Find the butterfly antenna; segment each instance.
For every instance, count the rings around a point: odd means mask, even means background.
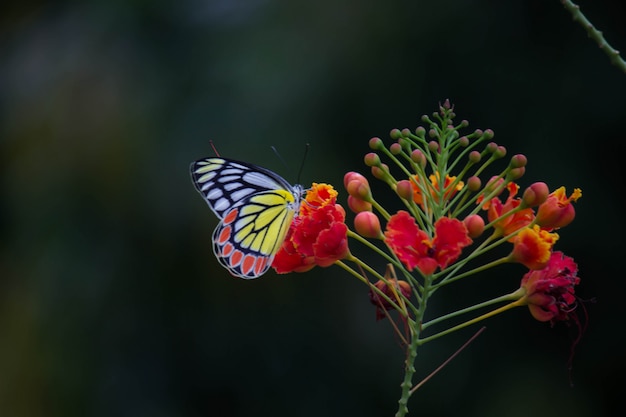
[[[281,155],[273,145],[271,147],[272,150],[281,162],[285,168],[288,168],[288,165]]]
[[[217,157],[220,157],[219,153],[214,145],[213,141],[211,140],[209,140],[210,145],[214,152]]]
[[[297,177],[297,183],[300,184],[301,176],[304,166],[305,161],[310,147],[310,144],[308,143],[305,144],[305,149],[301,164],[300,165],[300,166]]]

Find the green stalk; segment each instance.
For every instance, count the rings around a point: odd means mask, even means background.
[[[453,312],[439,317],[423,324],[422,327],[423,330],[433,325],[452,318],[477,310],[481,309],[488,306],[506,301],[517,300],[521,295],[519,291],[515,291],[515,292],[486,301],[463,309],[458,310]]]
[[[420,343],[419,337],[421,332],[422,322],[430,293],[431,281],[429,276],[425,281],[422,301],[419,306],[415,321],[410,324],[410,332],[411,342],[407,348],[407,354],[405,362],[405,376],[403,381],[400,386],[402,391],[401,396],[398,402],[399,406],[395,417],[403,417],[407,415],[408,411],[408,401],[412,393],[412,379],[415,372],[414,364],[417,354],[417,348]]]
[[[520,294],[520,298],[517,300],[499,308],[475,318],[458,325],[436,334],[419,340],[417,345],[421,345],[464,328],[481,321],[516,307],[526,305],[526,300],[521,296],[524,294]]]
[[[610,61],[622,71],[626,73],[626,62],[621,57],[619,51],[615,49],[605,40],[601,31],[597,30],[581,11],[579,6],[568,0],[561,0],[561,2],[565,8],[567,10],[572,14],[573,20],[578,22],[586,31],[589,37],[594,40],[600,49],[609,57]]]

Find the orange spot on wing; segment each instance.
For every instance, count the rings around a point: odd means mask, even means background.
[[[226,244],[230,238],[231,234],[231,227],[229,226],[225,226],[221,231],[218,237],[217,242],[220,246],[222,246]]]
[[[221,249],[221,254],[222,256],[227,257],[233,252],[234,248],[234,246],[230,243],[226,242]]]
[[[254,268],[257,257],[249,254],[245,255],[243,259],[241,268],[243,273],[247,276],[253,268]]]
[[[234,268],[238,266],[241,262],[243,258],[243,254],[240,250],[235,250],[230,258],[230,264],[232,268]]]
[[[231,223],[237,218],[238,214],[238,209],[236,208],[230,210],[223,220],[223,224],[227,224],[226,225]]]
[[[264,270],[267,264],[268,260],[268,258],[264,257],[258,257],[255,264],[254,269],[255,274],[257,275],[261,274]]]

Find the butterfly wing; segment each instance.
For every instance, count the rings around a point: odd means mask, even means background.
[[[203,197],[218,218],[223,219],[228,211],[235,206],[242,203],[252,195],[262,192],[276,190],[290,190],[294,188],[288,182],[278,175],[264,168],[255,165],[228,159],[216,157],[210,157],[193,162],[190,168],[192,181],[196,189]]]
[[[247,279],[257,278],[265,273],[269,268],[276,253],[280,247],[295,214],[296,196],[287,190],[273,190],[253,194],[243,202],[229,210],[215,230],[213,236],[214,253],[221,264],[235,276]]]
[[[303,192],[301,185],[292,186],[278,175],[268,170],[254,165],[222,158],[206,158],[192,163],[191,172],[193,183],[210,207],[221,220],[213,234],[213,250],[219,262],[235,276],[247,279],[257,278],[268,270],[276,253],[280,247],[294,216],[298,210]]]

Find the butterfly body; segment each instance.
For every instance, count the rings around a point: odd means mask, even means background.
[[[190,167],[192,180],[197,190],[220,220],[213,234],[213,249],[218,260],[232,275],[246,279],[252,279],[260,276],[270,268],[274,256],[282,244],[293,218],[297,214],[304,191],[301,185],[292,185],[272,171],[250,164],[220,157],[210,157],[193,162]]]

